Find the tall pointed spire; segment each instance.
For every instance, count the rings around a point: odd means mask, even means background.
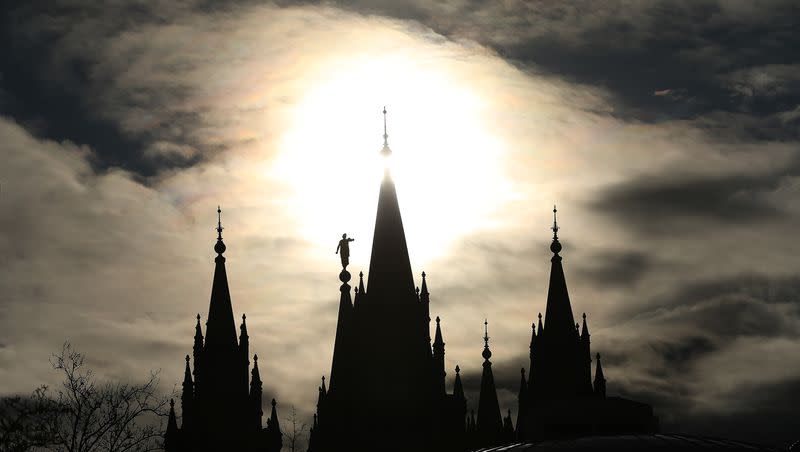
[[[503,422],[498,402],[497,393],[490,361],[492,354],[489,348],[488,324],[488,320],[485,321],[484,349],[482,355],[484,359],[480,390],[477,422],[476,426],[481,443],[484,445],[492,444],[498,440],[502,432],[503,426]]]
[[[368,291],[370,295],[371,303],[394,304],[402,304],[415,300],[415,288],[401,214],[394,182],[387,172],[381,184],[378,202],[370,263]],[[391,152],[386,144],[381,154],[388,156]]]
[[[213,282],[207,324],[205,345],[214,348],[220,347],[232,348],[237,345],[236,331],[225,265],[225,258],[222,254],[227,250],[222,238],[221,209],[218,206],[218,224],[217,228],[218,236],[214,249],[218,255],[215,259],[216,265]]]
[[[553,239],[550,248],[554,255],[551,259],[552,264],[548,291],[545,322],[546,334],[550,340],[561,341],[567,336],[574,337],[574,327],[575,323],[570,302],[562,264],[562,258],[559,254],[562,248],[558,238],[558,232],[560,228],[557,223],[557,210],[554,205],[553,214]],[[556,336],[560,339],[552,339]]]

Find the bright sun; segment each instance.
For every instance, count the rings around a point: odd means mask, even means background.
[[[356,59],[331,67],[324,77],[297,105],[290,130],[283,136],[279,155],[271,170],[273,176],[292,186],[293,194],[289,207],[304,237],[333,251],[338,237],[345,232],[356,238],[351,259],[355,270],[367,269],[379,184],[383,174],[380,152],[383,140],[383,105],[387,106],[389,143],[393,153],[389,162],[396,185],[413,266],[416,273],[436,258],[445,255],[456,239],[489,225],[498,196],[508,189],[500,167],[505,153],[500,142],[486,128],[482,119],[483,100],[467,88],[464,78],[435,65],[429,60],[396,56]]]

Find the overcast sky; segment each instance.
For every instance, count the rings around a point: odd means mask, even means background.
[[[653,403],[664,430],[785,444],[800,428],[800,291],[800,45],[800,8],[795,1],[438,1],[240,2],[115,0],[105,1],[18,2],[0,14],[0,391],[23,394],[54,378],[47,357],[70,340],[102,377],[136,379],[160,368],[165,391],[182,380],[183,356],[191,350],[195,315],[207,313],[213,266],[216,207],[222,204],[229,278],[236,317],[244,313],[268,395],[310,417],[320,376],[329,372],[339,290],[336,242],[343,231],[355,237],[350,270],[367,272],[380,171],[375,164],[383,140],[381,108],[387,104],[399,195],[415,275],[427,271],[434,315],[441,315],[449,370],[459,363],[474,400],[480,373],[483,318],[488,317],[501,409],[515,409],[520,366],[528,366],[529,327],[545,304],[552,205],[558,203],[565,270],[575,313],[587,312],[594,350],[603,354],[609,392]]]

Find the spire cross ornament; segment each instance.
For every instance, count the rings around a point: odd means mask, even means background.
[[[381,151],[381,155],[385,157],[389,157],[392,151],[389,147],[388,143],[387,120],[387,111],[385,105],[383,109],[384,123],[384,132],[383,136],[384,140],[383,147]],[[388,170],[388,166],[386,169]]]
[[[218,225],[216,229],[218,233],[218,240],[222,240],[222,236],[221,235],[223,228],[221,225],[221,208],[219,205],[217,210],[218,214]]]
[[[388,142],[387,123],[387,111],[385,105],[383,108],[384,130],[383,139],[384,137],[384,147],[388,146]]]
[[[485,343],[485,347],[488,347],[488,339],[489,341],[488,332],[488,319],[485,319],[484,326],[485,324],[485,334],[484,339]]]
[[[554,205],[553,214],[553,216],[554,220],[552,229],[554,234],[553,239],[556,240],[558,239],[557,233],[560,228],[558,227],[557,223],[557,219],[556,214],[557,216],[557,210],[556,205]]]
[[[223,259],[225,258],[221,256],[226,251],[226,247],[223,241],[222,234],[223,227],[221,225],[221,208],[219,205],[217,210],[218,216],[218,224],[216,229],[218,233],[217,242],[214,247],[215,253],[216,251],[219,256],[217,256]]]

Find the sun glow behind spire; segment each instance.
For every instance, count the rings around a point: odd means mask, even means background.
[[[367,267],[379,185],[384,173],[382,166],[387,164],[396,185],[413,266],[423,265],[444,254],[455,239],[488,225],[498,198],[507,194],[508,187],[501,170],[505,152],[501,143],[487,131],[482,116],[483,100],[468,89],[465,80],[445,67],[438,67],[433,61],[396,55],[391,57],[364,57],[338,63],[324,72],[325,78],[301,100],[295,110],[290,129],[283,137],[280,153],[271,169],[272,176],[285,181],[292,189],[290,208],[304,236],[324,247],[344,231],[356,238],[352,262]],[[382,151],[384,140],[382,108],[385,102],[389,113],[388,126],[391,154]]]

